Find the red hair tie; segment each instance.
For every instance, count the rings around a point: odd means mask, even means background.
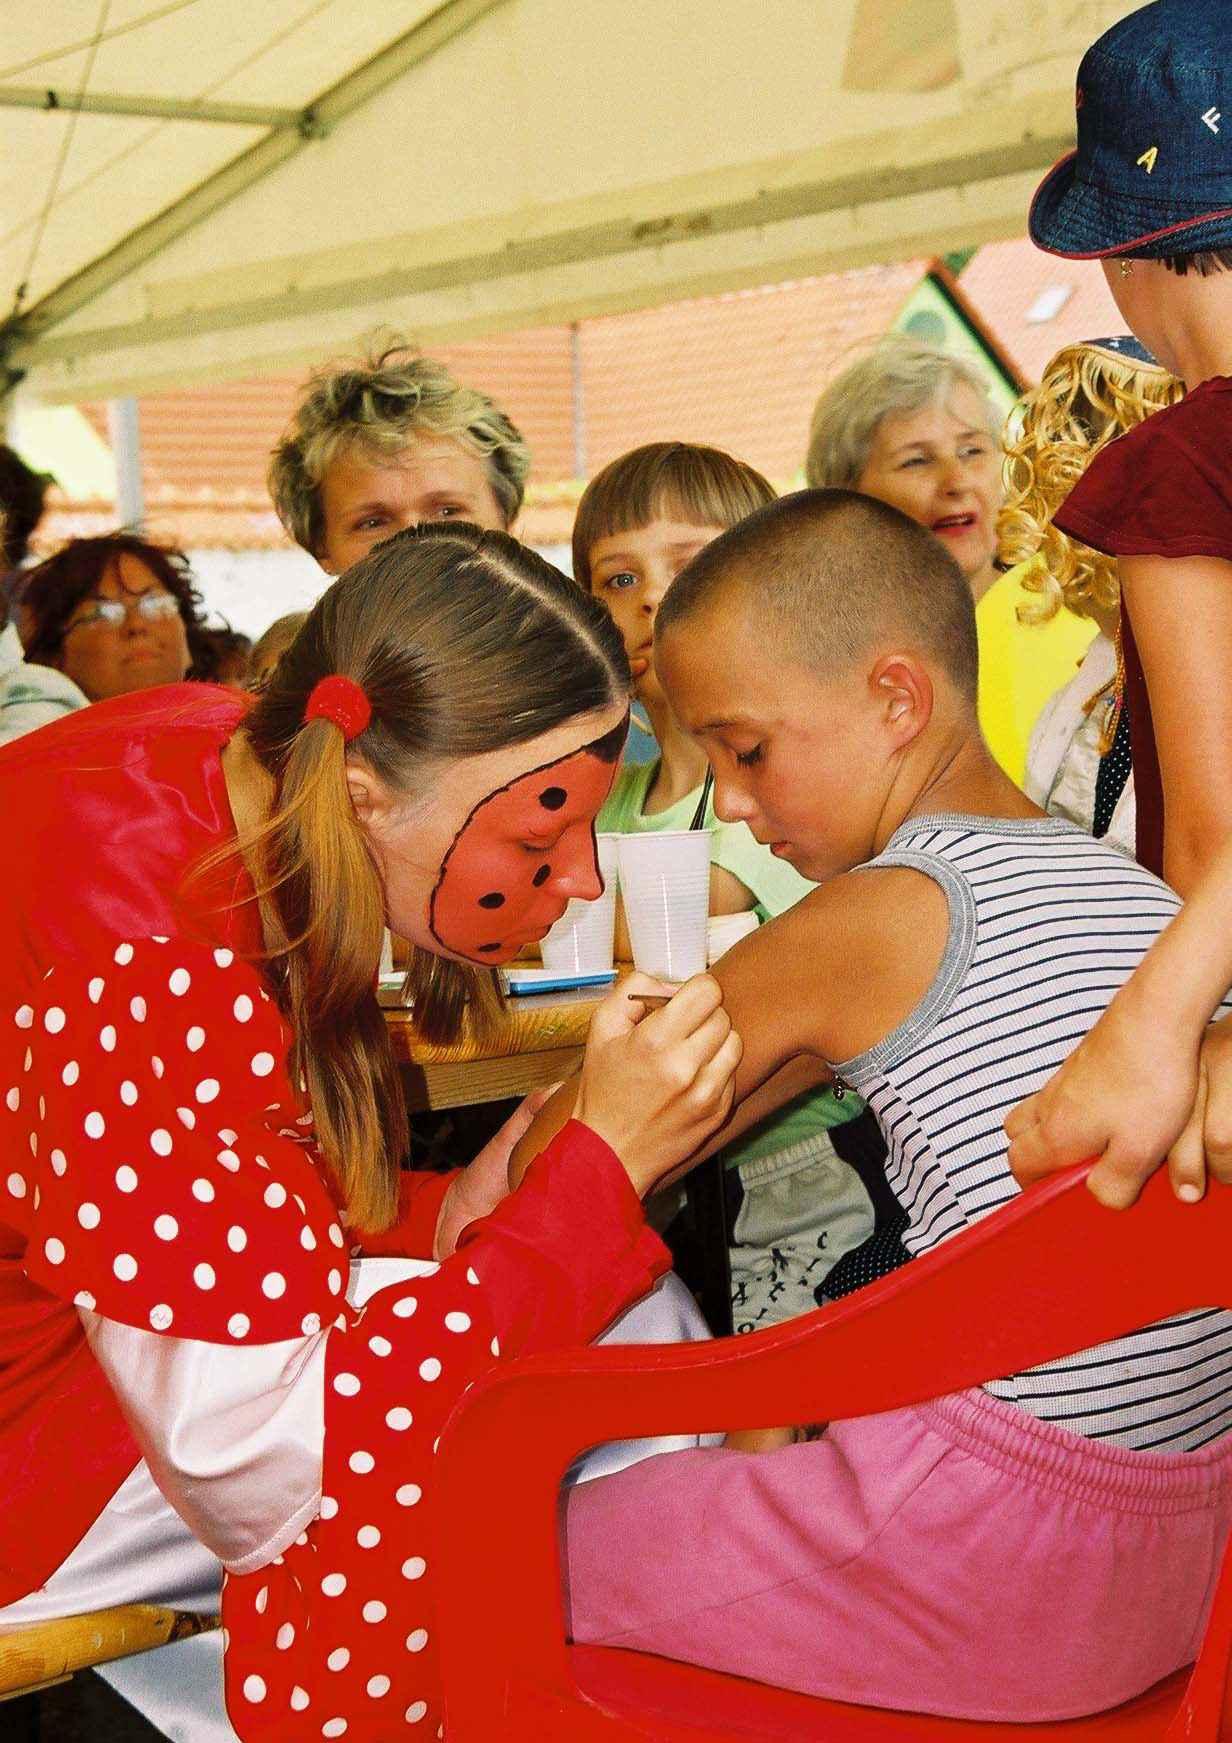
[[[371,704],[362,687],[350,677],[339,673],[322,678],[314,687],[306,704],[303,718],[305,723],[318,719],[327,719],[339,727],[347,743],[363,732],[371,720]]]

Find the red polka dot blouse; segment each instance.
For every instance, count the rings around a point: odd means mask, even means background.
[[[460,1391],[501,1355],[589,1340],[667,1267],[620,1165],[596,1135],[572,1123],[533,1166],[520,1190],[465,1234],[454,1258],[349,1306],[346,1287],[355,1246],[286,1063],[292,1037],[253,960],[250,911],[188,905],[185,876],[202,853],[234,834],[217,754],[240,720],[243,702],[199,687],[178,687],[97,706],[0,752],[0,794],[29,851],[6,869],[4,987],[0,1002],[0,1475],[7,1502],[0,1523],[0,1605],[25,1594],[63,1562],[142,1454],[173,1506],[229,1569],[224,1595],[228,1711],[241,1738],[435,1735],[442,1713],[434,1665],[431,1569],[426,1556],[435,1440]],[[253,1433],[248,1476],[207,1485],[183,1467],[184,1401],[206,1430],[242,1418]],[[403,1193],[407,1216],[380,1248],[427,1256],[444,1185],[435,1176]],[[297,1385],[298,1441],[308,1445],[304,1470],[282,1461],[277,1417]]]

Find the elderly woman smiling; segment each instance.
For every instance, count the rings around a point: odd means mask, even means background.
[[[837,377],[820,397],[814,409],[804,470],[809,486],[854,488],[889,504],[930,529],[952,554],[969,583],[976,602],[980,660],[979,720],[996,760],[1015,781],[1023,779],[1030,730],[1045,701],[1070,678],[1091,636],[1091,628],[1064,611],[1045,624],[1023,624],[1017,610],[1026,600],[1016,580],[1001,575],[997,561],[997,519],[1004,495],[1001,423],[977,368],[965,360],[903,336],[891,336]]]
[[[519,511],[530,463],[529,449],[510,419],[487,395],[459,385],[442,365],[398,345],[347,365],[327,369],[309,379],[292,424],[273,453],[268,478],[271,497],[287,532],[331,574],[339,575],[379,541],[408,526],[438,520],[463,520],[490,530],[508,530]]]

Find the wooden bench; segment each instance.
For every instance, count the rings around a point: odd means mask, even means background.
[[[33,1693],[70,1679],[79,1671],[211,1630],[219,1625],[217,1615],[178,1611],[147,1604],[132,1604],[44,1622],[0,1628],[0,1702]]]

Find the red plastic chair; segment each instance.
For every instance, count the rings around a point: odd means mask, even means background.
[[[448,1743],[625,1741],[712,1743],[907,1743],[1111,1739],[1119,1743],[1232,1741],[1232,1552],[1226,1557],[1202,1652],[1191,1676],[1181,1672],[1110,1713],[1058,1723],[1001,1725],[941,1719],[830,1702],[628,1651],[565,1645],[557,1530],[561,1474],[580,1450],[610,1438],[858,1417],[949,1393],[1089,1346],[1191,1307],[1232,1306],[1232,1189],[1214,1187],[1198,1207],[1178,1204],[1160,1172],[1132,1212],[1110,1213],[1090,1198],[1081,1167],[1051,1179],[977,1227],[857,1295],[776,1329],[708,1345],[600,1349],[519,1359],[491,1370],[459,1402],[442,1436],[436,1470],[438,1631]]]

